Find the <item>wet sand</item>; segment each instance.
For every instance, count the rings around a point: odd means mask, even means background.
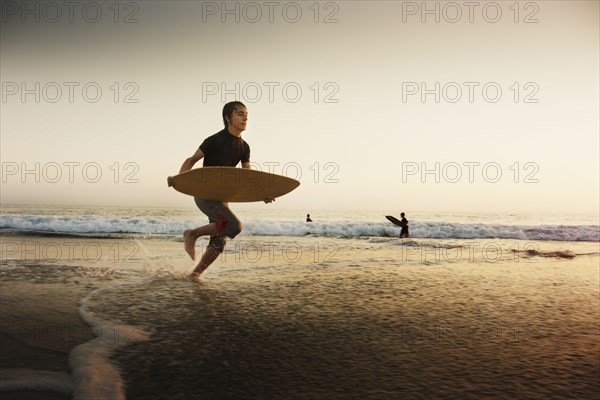
[[[67,373],[69,372],[68,361],[68,353],[48,349],[29,345],[21,341],[16,339],[4,332],[0,332],[1,347],[0,352],[0,370],[7,368],[18,368],[37,369],[47,371],[61,371]],[[49,391],[23,391],[12,391],[0,392],[0,397],[5,400],[66,400],[72,397],[65,394]],[[0,374],[0,382],[3,378],[1,372]]]
[[[573,249],[573,254],[585,253],[590,245],[540,243],[539,256],[512,251],[508,241],[494,243],[503,249],[503,257],[479,256],[452,263],[412,253],[401,262],[401,248],[379,243],[333,239],[328,242],[338,246],[334,258],[316,263],[312,252],[292,263],[295,252],[283,257],[248,262],[259,257],[254,253],[236,260],[235,253],[208,270],[201,285],[191,285],[183,279],[159,278],[134,287],[109,289],[91,306],[95,311],[133,325],[153,327],[152,339],[120,348],[112,357],[123,372],[129,399],[162,398],[183,399],[288,398],[367,399],[428,398],[584,398],[596,395],[599,375],[598,254],[563,258],[563,250]],[[434,241],[416,241],[427,245],[427,255],[442,244]],[[306,238],[304,249],[314,249],[314,243]],[[478,241],[488,246],[493,241]]]
[[[72,398],[69,396],[53,392],[45,391],[16,391],[12,392],[2,392],[2,400],[68,400]]]
[[[68,361],[69,352],[79,344],[95,339],[94,330],[81,319],[78,309],[80,300],[94,290],[112,283],[121,277],[111,266],[110,261],[114,262],[115,241],[90,238],[60,238],[9,236],[2,238],[2,263],[0,274],[0,370],[23,369],[29,371],[45,371],[71,373]],[[2,399],[60,400],[69,399],[71,395],[49,390],[14,390],[0,392]],[[86,257],[82,256],[82,249],[90,251]],[[23,384],[28,387],[36,382],[29,381]],[[120,241],[121,247],[129,242]],[[97,254],[104,255],[104,259],[98,258]]]
[[[69,351],[75,346],[93,338],[91,331],[80,319],[77,310],[79,299],[90,290],[79,290],[73,287],[66,290],[63,284],[47,285],[34,285],[26,283],[7,282],[3,279],[2,294],[0,301],[0,312],[2,316],[0,360],[0,370],[13,369],[21,369],[70,373],[68,361]],[[71,399],[70,395],[46,390],[16,391],[0,392],[2,398],[8,400],[62,400]],[[23,301],[25,295],[27,300]]]
[[[151,341],[131,344],[118,350],[112,358],[122,371],[129,400],[148,398],[254,398],[265,397],[350,399],[435,398],[533,398],[586,397],[597,394],[600,375],[598,340],[598,254],[568,258],[512,253],[508,242],[499,242],[506,251],[502,258],[489,261],[467,258],[454,262],[435,258],[436,241],[416,241],[417,245],[426,245],[427,260],[412,247],[389,246],[387,241],[331,239],[316,246],[314,240],[241,239],[236,243],[252,245],[236,253],[234,247],[207,272],[200,286],[186,280],[192,263],[177,255],[183,246],[181,242],[159,241],[145,243],[149,264],[110,268],[110,262],[83,265],[85,260],[3,260],[0,305],[3,332],[1,368],[22,368],[68,372],[67,354],[75,346],[95,337],[78,315],[78,301],[96,288],[139,278],[139,269],[154,279],[129,287],[110,287],[90,303],[92,310],[102,317],[154,329]],[[257,260],[256,243],[272,240],[265,249],[278,249],[298,242],[305,251],[296,259],[296,252],[267,254]],[[539,250],[548,255],[557,250],[571,250],[578,255],[597,245],[543,243]],[[48,399],[46,391],[1,392],[3,398]],[[106,250],[115,242],[95,241]],[[44,244],[49,238],[22,239]],[[69,398],[63,394],[54,394],[57,399]]]

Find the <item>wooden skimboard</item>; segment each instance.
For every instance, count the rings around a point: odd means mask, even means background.
[[[173,177],[173,187],[179,192],[207,200],[230,202],[249,202],[262,201],[268,197],[277,198],[290,192],[300,185],[300,181],[284,176],[255,170],[232,167],[203,167],[187,171]]]
[[[396,225],[401,227],[405,227],[405,223],[404,225],[401,221],[396,218],[392,216],[387,215],[386,218],[391,222]]]

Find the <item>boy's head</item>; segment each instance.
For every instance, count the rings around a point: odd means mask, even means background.
[[[404,211],[403,213],[402,211],[400,215],[402,216],[400,217],[402,217],[406,216],[405,215]]]
[[[234,101],[228,103],[224,105],[222,113],[223,122],[226,129],[230,124],[243,124],[245,129],[245,122],[247,118],[247,110],[244,104],[238,101]],[[241,121],[237,121],[238,118]]]

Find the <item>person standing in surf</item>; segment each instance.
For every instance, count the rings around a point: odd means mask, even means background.
[[[408,220],[405,217],[405,213],[403,212],[402,211],[400,215],[401,217],[401,231],[399,237],[400,238],[408,238],[409,236]]]
[[[235,167],[241,162],[242,168],[251,168],[250,161],[250,147],[241,136],[242,132],[246,130],[248,118],[248,111],[244,104],[238,101],[226,103],[222,112],[224,126],[223,130],[205,139],[193,155],[185,160],[180,169],[179,174],[192,169],[197,162],[204,158],[203,167],[220,166]],[[233,240],[242,230],[241,223],[225,202],[204,200],[197,197],[193,198],[197,206],[209,219],[209,224],[197,228],[184,231],[183,235],[185,251],[195,260],[195,242],[201,236],[210,235],[209,243],[203,255],[190,277],[192,281],[198,282],[202,273],[214,262],[223,251],[228,237]],[[269,197],[264,200],[265,204],[275,200]],[[168,185],[173,186],[172,177],[168,177]]]

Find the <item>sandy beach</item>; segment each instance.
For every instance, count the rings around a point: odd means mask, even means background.
[[[2,257],[0,301],[0,314],[2,318],[0,325],[1,342],[0,371],[2,398],[11,399],[67,399],[72,397],[65,390],[65,385],[49,383],[35,372],[52,372],[59,375],[71,373],[68,357],[73,348],[83,343],[95,340],[99,329],[84,322],[79,312],[80,301],[93,291],[117,281],[127,281],[126,273],[117,273],[119,263],[132,261],[128,256],[121,256],[114,250],[120,247],[130,245],[131,241],[89,238],[25,236],[11,235],[2,237]],[[20,386],[31,390],[7,390],[6,386]]]
[[[19,369],[27,371],[49,371],[69,374],[68,356],[73,347],[94,338],[91,330],[81,319],[78,313],[78,301],[91,290],[72,285],[65,291],[65,284],[35,284],[24,282],[12,281],[3,276],[2,281],[2,294],[0,298],[0,313],[2,313],[0,371]],[[68,394],[44,390],[32,390],[30,391],[10,391],[2,393],[2,398],[9,400],[63,400],[72,398]],[[0,379],[6,384],[7,375],[0,372]],[[35,387],[35,382],[29,382],[28,385]]]
[[[598,364],[598,254],[593,243],[538,242],[538,252],[515,251],[515,241],[489,240],[467,241],[414,240],[402,242],[393,238],[336,239],[243,237],[208,270],[199,286],[186,280],[193,263],[181,254],[181,241],[170,239],[138,240],[136,253],[115,261],[107,250],[131,244],[131,239],[76,238],[81,247],[92,244],[106,251],[99,261],[85,263],[81,257],[47,261],[3,256],[2,277],[2,370],[21,368],[32,370],[72,373],[66,358],[76,345],[95,339],[94,328],[86,325],[78,313],[79,302],[97,288],[103,290],[89,297],[89,312],[118,326],[136,326],[151,333],[150,340],[118,346],[110,359],[123,376],[127,399],[166,398],[329,398],[444,398],[461,397],[532,398],[585,397],[597,392]],[[11,242],[30,247],[64,246],[70,238],[10,237]],[[46,391],[6,392],[6,398],[48,399]],[[54,398],[69,398],[64,392]]]

